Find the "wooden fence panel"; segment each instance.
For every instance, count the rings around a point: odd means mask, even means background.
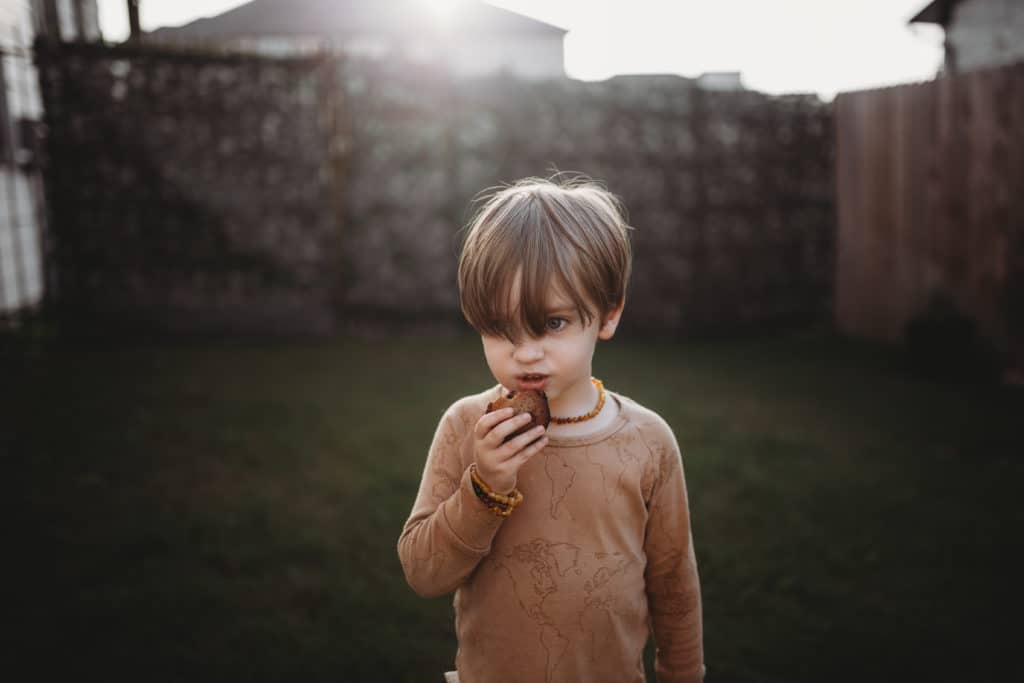
[[[1021,225],[1024,215],[1024,143],[1024,88],[1018,86],[1022,75],[1019,70],[1015,76],[1018,87],[1011,87],[1008,97],[1010,103],[1007,108],[1010,120],[1008,140],[1012,141],[1008,148],[1007,203],[1009,233],[1007,241],[1008,259],[1007,287],[1004,303],[1008,321],[1010,338],[1015,342],[1014,351],[1018,369],[1024,369],[1024,301],[1024,229]]]
[[[1002,68],[974,72],[921,84],[842,94],[836,98],[837,182],[838,231],[835,315],[838,327],[846,333],[882,341],[901,342],[911,321],[925,314],[938,298],[974,320],[982,336],[1002,352],[1019,353],[1022,334],[1022,241],[1024,237],[1024,204],[1021,199],[1024,164],[1024,63]]]

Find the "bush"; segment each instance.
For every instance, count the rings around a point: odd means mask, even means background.
[[[937,294],[932,296],[925,311],[911,319],[906,326],[904,336],[909,363],[914,371],[927,378],[948,381],[997,382],[1003,365],[999,352],[979,333],[976,320],[960,312],[947,295]]]

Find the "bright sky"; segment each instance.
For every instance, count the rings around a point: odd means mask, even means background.
[[[942,29],[931,25],[909,27],[906,21],[929,2],[926,0],[633,0],[488,0],[489,3],[566,28],[565,51],[566,70],[569,77],[596,81],[621,73],[673,73],[693,77],[707,71],[740,71],[746,87],[773,93],[815,91],[827,99],[841,91],[931,79],[942,61]],[[184,24],[199,17],[219,14],[248,0],[140,0],[142,29]],[[101,28],[107,40],[120,40],[127,34],[126,0],[99,0]],[[418,0],[444,14],[458,12],[458,0]]]

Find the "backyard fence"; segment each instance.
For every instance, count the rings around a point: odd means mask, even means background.
[[[42,43],[37,46],[48,134],[47,191],[53,224],[56,313],[78,328],[153,328],[171,331],[325,333],[334,328],[336,226],[330,204],[333,180],[328,147],[332,117],[322,104],[334,100],[319,91],[335,81],[323,59],[270,59],[250,56],[199,54],[123,46]]]
[[[814,96],[771,97],[753,92],[709,92],[680,77],[623,77],[596,84],[560,79],[532,84],[501,75],[460,82],[424,66],[339,59],[282,60],[136,47],[61,45],[40,53],[41,77],[50,132],[48,175],[61,311],[89,325],[107,319],[182,329],[216,328],[306,332],[408,323],[455,329],[459,323],[455,272],[460,228],[469,219],[472,199],[482,188],[555,169],[585,172],[606,182],[630,210],[636,260],[625,327],[673,333],[830,315],[834,238],[831,110]]]
[[[834,238],[831,111],[814,96],[771,97],[750,91],[716,92],[703,90],[687,79],[669,76],[630,76],[596,83],[562,80],[532,83],[501,76],[461,83],[386,64],[349,63],[344,81],[352,145],[347,168],[344,243],[346,286],[342,294],[348,322],[375,321],[384,311],[401,320],[426,313],[440,320],[458,310],[455,277],[458,236],[452,233],[471,217],[471,200],[482,188],[554,169],[583,171],[602,180],[625,201],[632,226],[635,264],[624,331],[642,329],[673,334],[830,315]]]
[[[1024,63],[1008,67],[968,73],[920,84],[838,95],[836,102],[838,213],[836,320],[841,331],[888,342],[904,340],[910,326],[931,316],[961,316],[974,321],[981,336],[998,350],[1024,360],[1024,198]]]

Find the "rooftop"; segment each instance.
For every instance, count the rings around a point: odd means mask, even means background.
[[[420,33],[438,24],[423,3],[412,0],[255,0],[216,16],[199,19],[179,27],[162,27],[148,34],[160,38],[205,40],[259,36],[315,35],[329,36]],[[542,34],[561,35],[567,33],[565,29],[474,0],[466,0],[451,16],[448,26],[453,30],[471,31],[478,34]]]

